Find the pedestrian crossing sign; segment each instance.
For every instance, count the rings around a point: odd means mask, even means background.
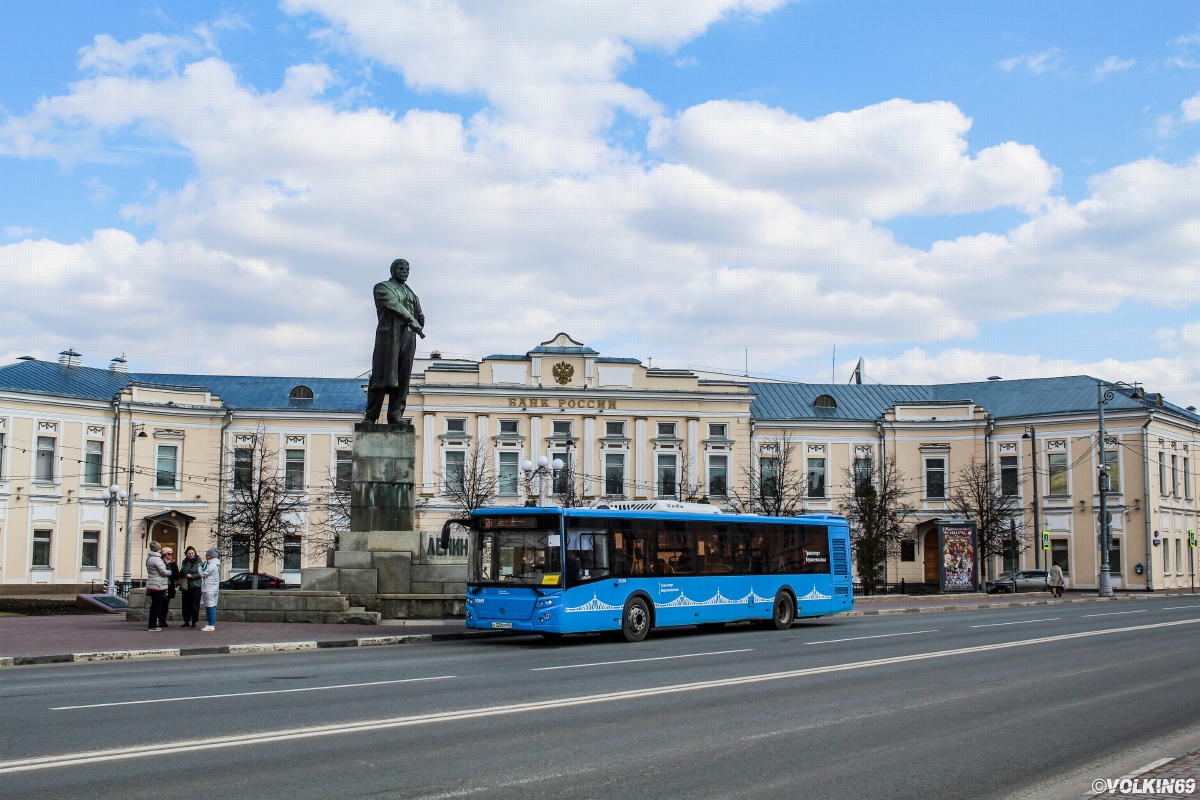
[[[1042,549],[1047,551],[1051,549],[1050,540],[1050,532],[1044,531],[1042,534]]]
[[[1189,530],[1189,547],[1193,548],[1197,548],[1197,539],[1196,534],[1194,530]]]

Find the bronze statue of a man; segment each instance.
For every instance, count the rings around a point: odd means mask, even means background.
[[[405,408],[418,336],[424,339],[423,328],[425,321],[418,298],[406,283],[411,267],[405,259],[396,259],[391,266],[391,279],[376,284],[373,291],[378,320],[368,392],[365,422],[375,423],[381,413],[384,396],[389,398],[387,418],[389,424],[400,423]]]

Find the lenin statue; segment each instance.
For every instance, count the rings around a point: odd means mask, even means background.
[[[409,263],[403,259],[396,259],[391,266],[391,279],[376,284],[373,291],[378,320],[368,392],[365,422],[375,424],[382,409],[384,395],[389,397],[387,420],[389,424],[399,424],[405,408],[418,336],[424,339],[423,328],[425,321],[418,298],[406,284],[410,269]]]

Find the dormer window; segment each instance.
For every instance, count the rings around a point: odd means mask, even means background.
[[[315,397],[312,391],[308,386],[299,385],[292,389],[290,395],[290,399],[294,401],[311,401]]]
[[[830,409],[836,409],[837,405],[836,400],[830,395],[826,394],[822,394],[815,399],[813,404],[815,408]]]

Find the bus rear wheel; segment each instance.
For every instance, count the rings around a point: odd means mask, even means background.
[[[621,631],[626,641],[632,643],[636,643],[645,640],[651,629],[649,608],[645,600],[639,596],[628,599],[623,609]]]
[[[786,630],[790,628],[795,619],[795,604],[791,594],[781,589],[777,594],[774,601],[772,623],[776,630]]]

